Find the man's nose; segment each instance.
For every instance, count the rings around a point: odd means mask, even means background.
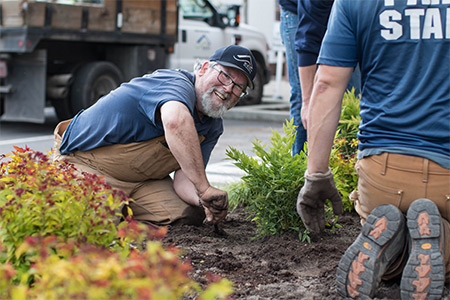
[[[225,86],[224,85],[224,89],[227,93],[231,94],[233,89],[233,85],[234,87],[233,82],[232,84]]]

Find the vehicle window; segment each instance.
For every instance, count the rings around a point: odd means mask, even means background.
[[[184,18],[191,19],[204,19],[209,18],[214,15],[213,14],[213,13],[209,7],[205,4],[203,0],[179,0],[180,11],[182,14]]]

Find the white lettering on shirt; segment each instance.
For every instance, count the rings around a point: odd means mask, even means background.
[[[423,9],[406,9],[405,11],[405,15],[410,17],[410,38],[413,39],[420,39],[420,29],[421,31],[420,16],[424,16],[425,10]]]
[[[441,9],[436,7],[420,8],[411,8],[413,7],[404,9],[403,13],[393,9],[388,9],[382,12],[379,17],[381,27],[383,27],[380,32],[381,36],[387,40],[396,40],[403,36],[404,32],[408,36],[407,30],[408,26],[404,26],[404,22],[409,25],[409,38],[413,40],[422,39],[450,39],[450,8],[446,7],[445,16],[441,14]],[[407,6],[417,6],[419,1],[421,5],[429,5],[450,4],[450,0],[407,0]],[[396,0],[384,0],[385,7],[393,6]]]
[[[395,40],[402,36],[403,32],[403,28],[402,28],[401,24],[392,21],[398,21],[402,19],[402,16],[398,11],[394,10],[387,10],[380,14],[380,23],[383,27],[388,29],[382,29],[381,32],[381,36],[387,40]]]

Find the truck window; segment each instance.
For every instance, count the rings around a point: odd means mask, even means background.
[[[192,19],[205,20],[212,17],[213,13],[209,7],[205,4],[203,0],[179,0],[180,11],[185,19]]]

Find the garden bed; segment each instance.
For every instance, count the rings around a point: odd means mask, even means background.
[[[356,213],[347,213],[339,218],[339,223],[343,227],[337,229],[335,234],[328,232],[318,240],[311,243],[301,242],[296,233],[288,233],[254,239],[257,233],[256,225],[247,218],[245,212],[239,210],[228,215],[226,221],[220,225],[226,234],[222,235],[215,232],[213,226],[206,224],[200,227],[180,225],[171,228],[164,241],[167,244],[173,244],[184,249],[185,259],[190,259],[194,269],[192,276],[199,283],[206,283],[207,274],[212,273],[225,277],[234,282],[234,290],[233,299],[259,300],[268,299],[342,299],[337,293],[335,282],[335,274],[338,263],[343,253],[359,234],[360,228],[359,218]],[[399,281],[383,282],[376,295],[376,299],[400,299]],[[447,288],[445,295],[449,298],[449,293]]]

